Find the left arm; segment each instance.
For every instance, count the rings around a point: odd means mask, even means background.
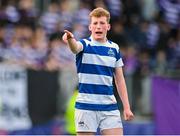
[[[118,67],[116,68],[115,69],[115,76],[114,74],[115,81],[115,85],[116,83],[118,93],[122,101],[123,105],[124,113],[123,113],[125,121],[126,120],[132,120],[134,116],[130,108],[130,104],[129,103],[127,90],[125,81],[123,73],[122,67]]]

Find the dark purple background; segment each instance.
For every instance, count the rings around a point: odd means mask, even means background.
[[[153,77],[152,84],[152,91],[153,105],[155,121],[156,134],[180,134],[180,80],[170,79],[159,77]]]

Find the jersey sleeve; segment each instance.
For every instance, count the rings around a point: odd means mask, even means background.
[[[119,47],[118,47],[116,59],[116,63],[115,67],[120,67],[124,66],[123,59],[122,61],[122,56],[120,52]]]
[[[84,40],[85,39],[82,39],[77,42],[77,43],[83,46],[82,50],[80,52],[84,50],[86,46],[86,44]]]

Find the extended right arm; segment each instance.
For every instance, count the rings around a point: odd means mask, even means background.
[[[71,32],[67,30],[64,30],[65,33],[62,38],[65,43],[68,44],[72,52],[75,54],[80,53],[78,52],[82,51],[83,47],[82,45],[77,43],[77,40],[76,40]]]

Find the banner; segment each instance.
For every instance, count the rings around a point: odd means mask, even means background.
[[[152,84],[153,103],[154,112],[156,129],[156,134],[168,135],[172,135],[180,134],[180,80],[170,79],[159,77],[153,77]]]
[[[27,73],[25,69],[19,66],[13,65],[8,65],[0,64],[0,129],[3,130],[8,130],[8,131],[12,130],[27,129],[31,127],[31,123],[32,124],[28,114],[27,97]]]

